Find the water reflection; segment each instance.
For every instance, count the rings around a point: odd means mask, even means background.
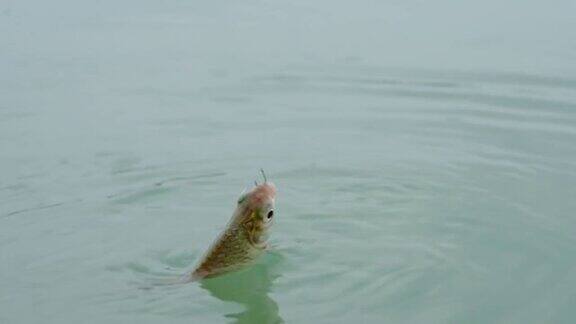
[[[212,296],[224,301],[230,301],[238,303],[246,308],[241,312],[237,313],[226,314],[225,317],[232,319],[234,323],[284,323],[279,314],[279,309],[278,304],[267,294],[270,292],[272,283],[279,275],[274,273],[275,266],[280,260],[280,255],[267,254],[262,263],[255,264],[246,270],[216,278],[203,280],[200,287],[209,291]]]

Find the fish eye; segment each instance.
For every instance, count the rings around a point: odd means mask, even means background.
[[[272,210],[270,210],[267,215],[267,219],[269,220],[273,217],[274,213],[274,211]]]

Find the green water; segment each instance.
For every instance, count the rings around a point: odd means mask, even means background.
[[[453,1],[234,1],[9,1],[0,4],[0,323],[575,323],[576,319],[576,25],[574,2],[492,1],[465,3]],[[271,240],[273,250],[244,272],[188,285],[157,285],[189,271],[231,216],[238,195],[258,178],[261,166],[279,189]]]

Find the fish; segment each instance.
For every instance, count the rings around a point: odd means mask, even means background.
[[[261,184],[255,183],[255,187],[238,198],[236,208],[227,225],[200,260],[196,268],[185,276],[184,281],[189,282],[201,280],[207,278],[211,278],[241,269],[251,264],[268,249],[268,243],[269,231],[273,223],[276,192],[276,186],[267,180],[263,170],[261,171],[265,182]]]

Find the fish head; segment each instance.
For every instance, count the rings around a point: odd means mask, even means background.
[[[272,226],[275,214],[274,208],[275,204],[276,188],[273,183],[266,182],[256,186],[247,193],[242,194],[238,200],[238,205],[236,210],[235,221],[243,227],[248,235],[249,240],[255,244],[263,243],[267,238],[268,229]]]

